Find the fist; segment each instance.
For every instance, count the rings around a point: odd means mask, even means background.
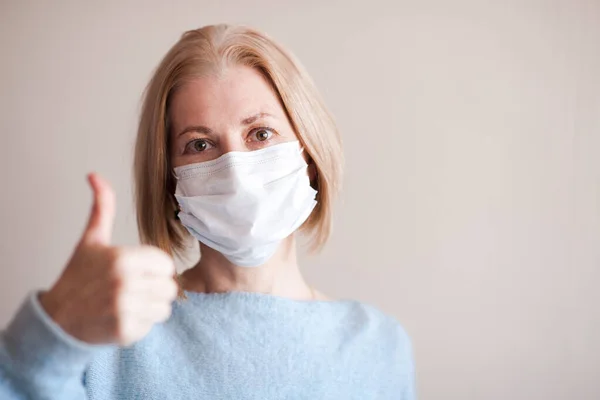
[[[115,195],[109,184],[95,174],[89,174],[88,179],[94,195],[94,202],[87,226],[70,260],[60,277],[51,289],[40,296],[40,303],[47,313],[62,329],[75,338],[91,344],[102,344],[115,343],[121,345],[128,345],[144,337],[154,325],[168,319],[171,313],[171,304],[177,294],[177,286],[174,280],[175,268],[172,258],[166,253],[153,246],[118,247],[110,244],[115,215]]]

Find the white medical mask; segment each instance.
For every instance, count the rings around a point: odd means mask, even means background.
[[[281,241],[290,235],[306,221],[316,204],[316,191],[311,187],[307,171],[307,164],[303,157],[299,142],[292,141],[249,152],[229,152],[214,160],[174,168],[177,184],[175,196],[180,206],[179,218],[188,231],[202,243],[220,252],[235,265],[248,267],[261,265],[272,257]]]

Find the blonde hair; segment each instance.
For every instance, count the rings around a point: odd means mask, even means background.
[[[332,226],[332,203],[341,183],[342,175],[342,151],[340,137],[333,119],[327,110],[313,82],[301,65],[292,55],[264,34],[248,27],[223,25],[213,25],[186,32],[164,57],[145,90],[135,149],[134,172],[137,221],[141,243],[154,245],[172,255],[181,255],[189,234],[175,217],[177,203],[174,195],[176,182],[171,172],[172,168],[169,153],[169,104],[174,91],[186,82],[196,77],[221,71],[228,65],[242,65],[258,69],[271,84],[280,98],[282,104],[299,139],[316,168],[316,177],[311,183],[318,192],[317,205],[300,230],[311,235],[311,250],[319,250],[328,239]]]

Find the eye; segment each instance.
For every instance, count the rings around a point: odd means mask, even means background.
[[[196,139],[187,143],[185,150],[186,153],[197,153],[202,152],[212,147],[212,146],[207,140],[203,139]]]
[[[252,141],[256,141],[263,142],[269,140],[273,135],[273,131],[267,128],[257,128],[250,133],[250,140]]]

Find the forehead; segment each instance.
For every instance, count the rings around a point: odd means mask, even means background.
[[[175,128],[188,123],[197,123],[210,124],[229,119],[231,123],[236,122],[241,118],[261,112],[284,116],[285,115],[278,96],[266,78],[255,69],[243,66],[237,66],[228,68],[218,75],[211,75],[195,78],[185,83],[174,93],[169,111],[171,119]]]

